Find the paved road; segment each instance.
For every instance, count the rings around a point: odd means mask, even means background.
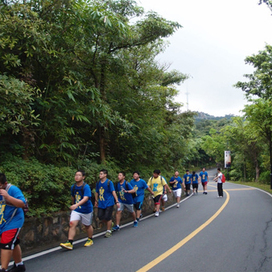
[[[141,221],[138,228],[128,226],[113,234],[111,238],[106,239],[101,236],[95,237],[93,246],[89,248],[83,248],[84,241],[76,244],[73,251],[66,251],[62,249],[53,249],[53,252],[32,259],[28,258],[25,262],[28,272],[60,271],[90,271],[95,272],[122,271],[126,272],[135,271],[157,271],[230,272],[250,271],[267,272],[272,272],[272,196],[259,190],[226,182],[224,186],[224,198],[217,198],[216,183],[211,181],[208,185],[208,195],[203,195],[201,188],[198,195],[188,197],[181,204],[179,209],[173,207],[164,212],[157,218],[153,216]],[[215,173],[214,169],[209,174],[212,180],[211,175]]]

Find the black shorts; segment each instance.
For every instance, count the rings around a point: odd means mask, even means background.
[[[158,195],[154,198],[153,198],[155,205],[159,205],[160,203],[160,201],[162,197],[162,195]]]
[[[141,210],[142,208],[142,206],[143,202],[136,202],[138,203],[134,204],[134,208],[137,210]]]
[[[193,183],[193,189],[198,189],[198,183]]]
[[[16,228],[18,229],[13,229],[3,232],[0,237],[0,248],[2,249],[9,250],[13,250],[20,242],[20,241],[18,237],[19,233],[21,228]]]
[[[104,209],[100,208],[98,208],[98,217],[100,220],[104,220],[107,221],[112,220],[112,214],[114,206],[110,206]]]
[[[187,192],[189,189],[190,191],[191,184],[190,183],[185,185],[186,187]]]

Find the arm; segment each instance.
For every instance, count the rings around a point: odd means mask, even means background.
[[[126,190],[123,192],[127,193],[131,193],[129,194],[135,193],[135,190],[133,189],[129,190]]]
[[[164,189],[166,193],[166,188],[170,194],[171,193],[171,189],[169,187],[167,183],[164,185]]]
[[[149,185],[147,189],[153,196],[154,194],[154,193],[149,187]]]
[[[95,192],[95,207],[98,207],[98,194],[99,193]]]
[[[6,200],[8,202],[14,206],[20,208],[24,208],[25,204],[24,201],[21,200],[13,197],[10,195],[8,193],[5,189],[0,189],[0,195],[2,195]]]
[[[76,209],[80,206],[87,202],[89,199],[89,197],[88,196],[84,196],[83,199],[81,199],[78,203],[74,204],[70,207],[71,210],[75,210]],[[72,198],[74,198],[73,196]]]
[[[115,202],[118,208],[120,207],[120,203],[119,203],[117,195],[115,191],[112,191],[112,194],[115,200]]]
[[[170,185],[175,185],[173,184],[177,181],[175,179],[173,180],[170,179],[169,182]]]
[[[181,182],[181,184],[183,191],[185,190],[185,186],[184,183],[185,183],[183,179]]]

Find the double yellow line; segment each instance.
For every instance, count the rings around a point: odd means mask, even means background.
[[[190,234],[174,246],[149,263],[143,267],[136,271],[137,272],[144,272],[148,271],[161,262],[172,254],[180,248],[189,241],[207,226],[221,213],[228,203],[230,198],[229,194],[228,192],[224,190],[224,191],[226,195],[226,199],[224,203],[223,204],[214,215],[203,224]]]

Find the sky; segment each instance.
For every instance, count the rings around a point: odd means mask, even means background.
[[[259,0],[227,0],[223,1],[215,0],[137,0],[138,5],[144,7],[145,12],[153,10],[166,19],[177,22],[183,26],[174,35],[167,39],[170,43],[165,52],[158,56],[158,61],[163,64],[170,64],[170,70],[177,70],[190,76],[187,80],[176,88],[180,91],[175,100],[184,104],[183,111],[187,110],[203,112],[216,116],[223,116],[229,114],[242,115],[241,111],[247,103],[243,90],[232,87],[238,82],[248,80],[242,75],[252,73],[255,69],[250,65],[245,63],[245,58],[264,50],[266,44],[272,44],[272,11],[264,4],[258,6]]]

